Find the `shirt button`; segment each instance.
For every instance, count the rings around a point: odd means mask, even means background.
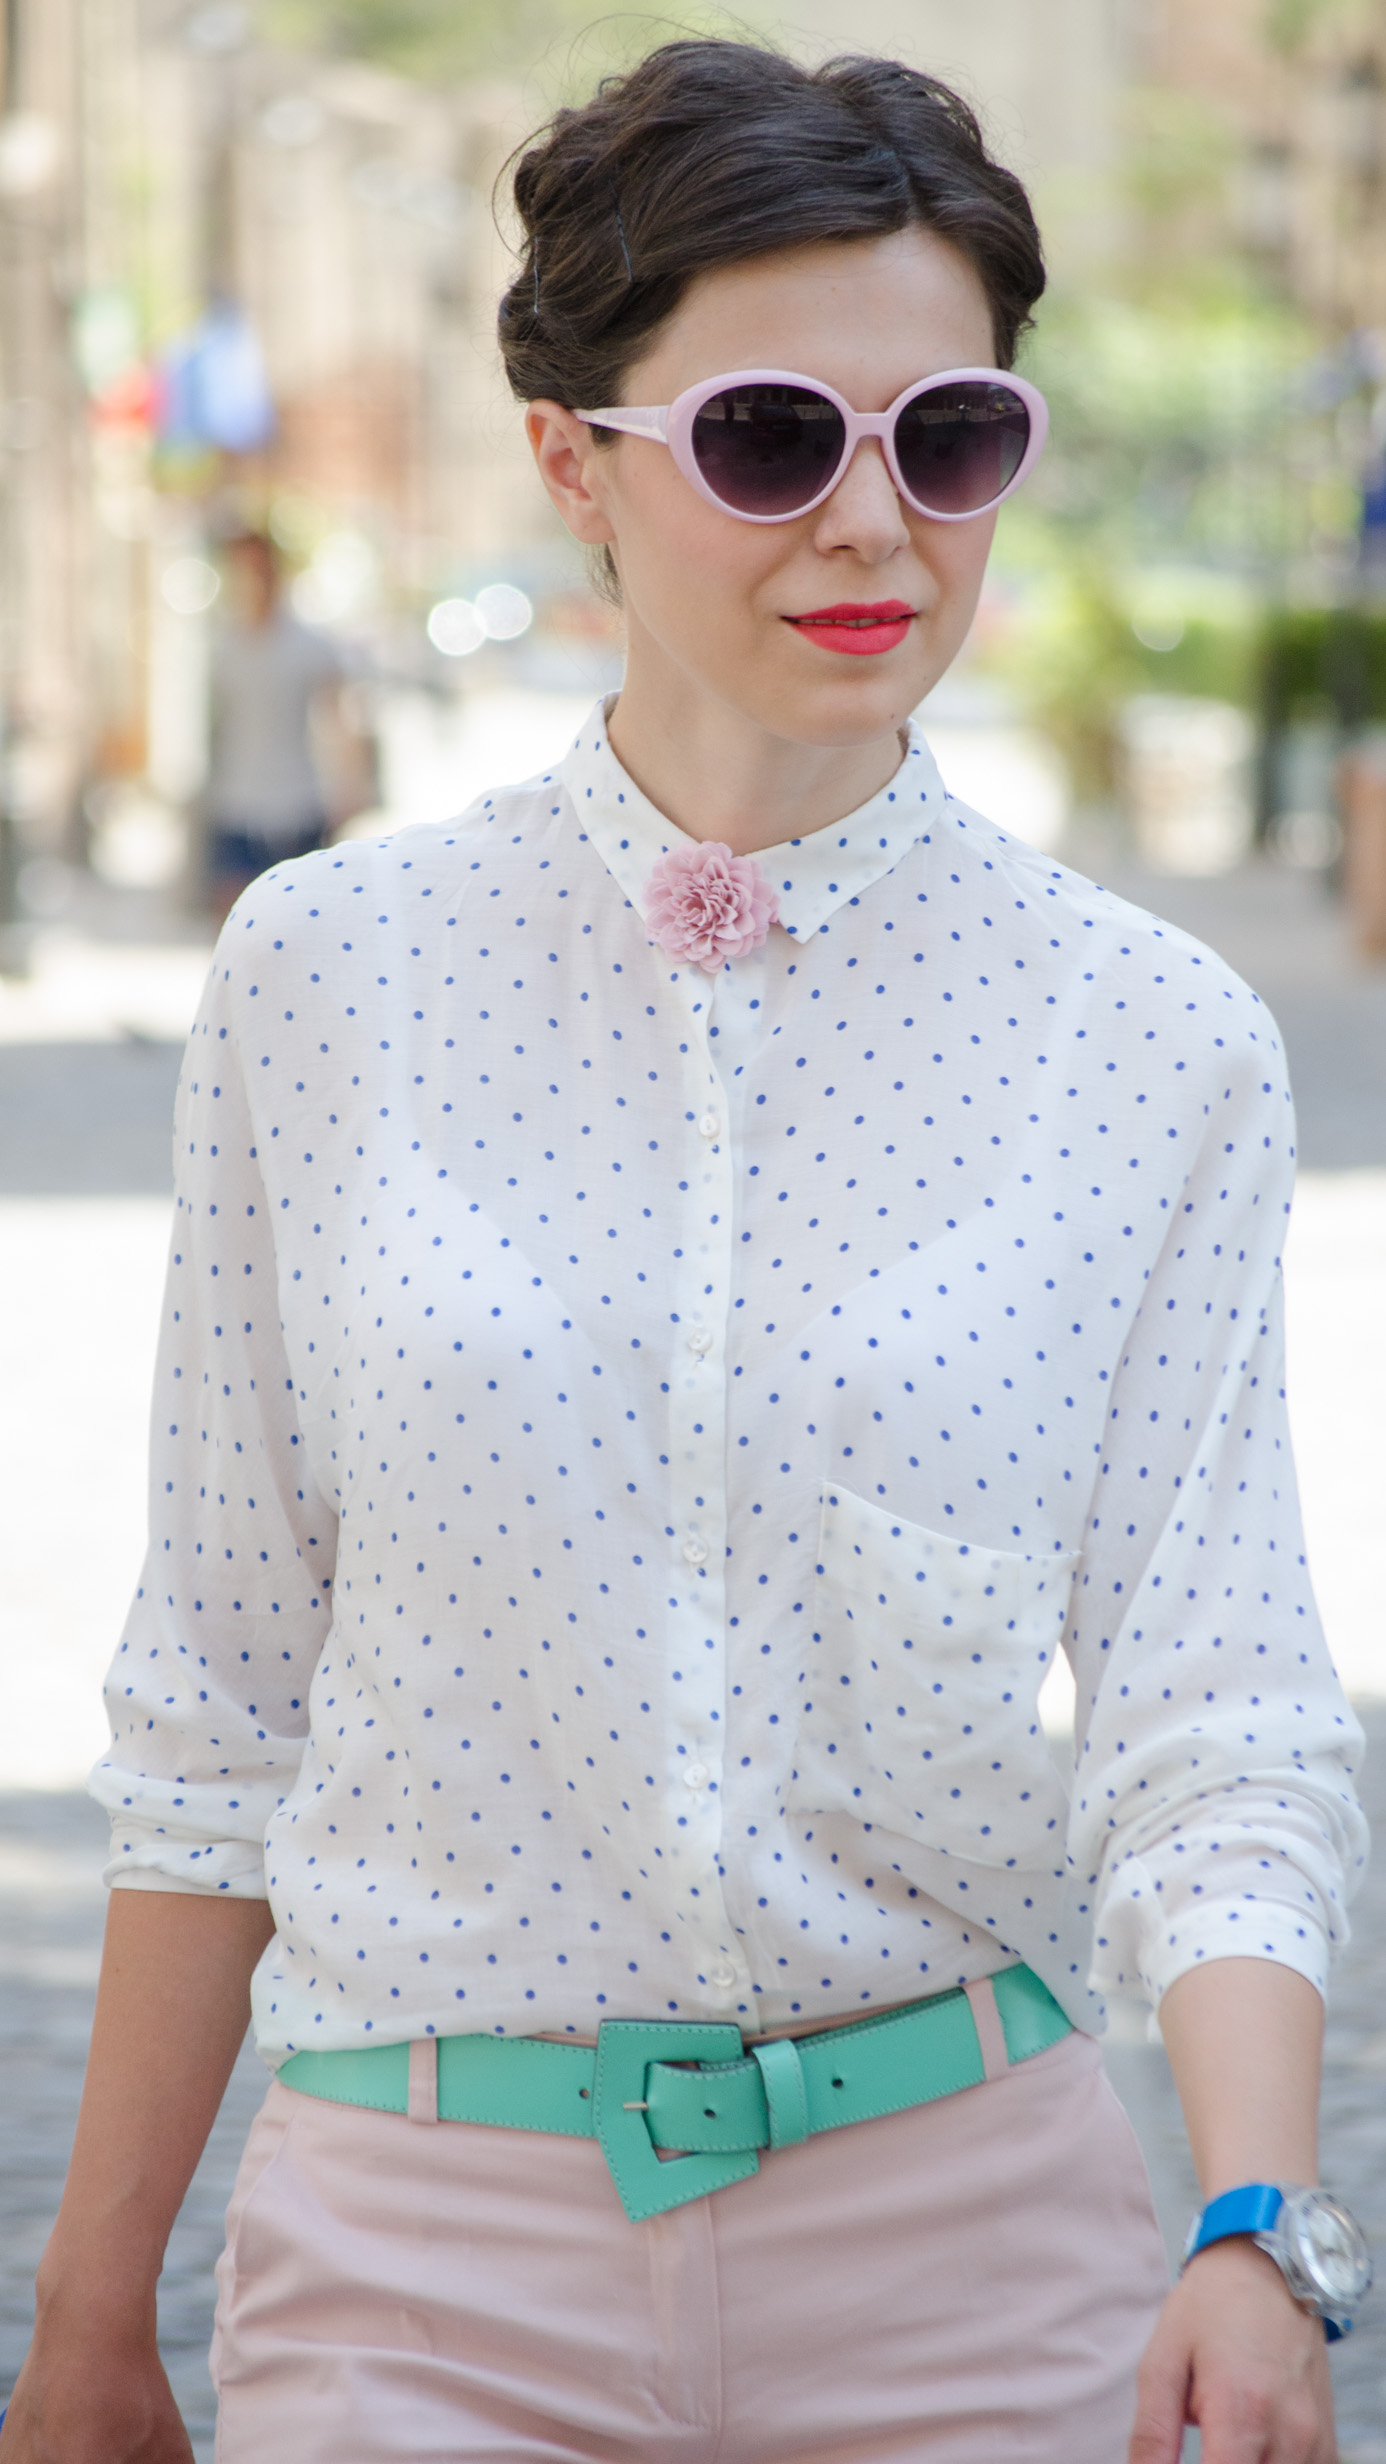
[[[683,1556],[690,1565],[700,1565],[705,1562],[709,1554],[708,1544],[703,1540],[697,1537],[688,1539],[683,1545]]]
[[[711,1984],[720,1991],[729,1992],[734,1986],[736,1981],[734,1969],[727,1965],[721,1965],[711,1970]]]
[[[710,1141],[717,1138],[721,1129],[720,1118],[714,1113],[709,1112],[701,1116],[697,1124],[700,1135],[705,1139]]]
[[[686,1768],[683,1774],[684,1785],[693,1791],[699,1791],[706,1786],[709,1776],[707,1766],[701,1762],[694,1762]]]
[[[693,1354],[704,1355],[712,1348],[714,1337],[711,1331],[705,1328],[697,1328],[687,1337],[687,1347]]]

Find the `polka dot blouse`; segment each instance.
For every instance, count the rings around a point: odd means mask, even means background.
[[[1359,1738],[1325,1653],[1306,1574],[1283,1401],[1278,1260],[1292,1180],[1293,1119],[1273,1020],[1207,950],[1020,845],[948,797],[918,735],[890,786],[845,821],[760,856],[781,905],[765,944],[712,976],[655,948],[642,920],[648,874],[680,837],[622,773],[596,711],[560,771],[485,799],[460,821],[284,863],[251,887],[228,922],[189,1047],[177,1109],[178,1205],[155,1396],[150,1555],[107,1688],[114,1741],[92,1784],[112,1816],[116,1884],[270,1898],[278,1930],[254,1981],[257,2036],[266,2057],[454,2031],[594,2033],[604,2016],[736,2017],[747,2031],[894,2004],[1027,1959],[1084,2025],[1097,1990],[1159,1992],[1200,1959],[1254,1953],[1322,1979],[1363,1842],[1349,1774]],[[1077,1674],[1077,1771],[1066,1787],[1038,1724],[1036,1693],[1059,1648]]]

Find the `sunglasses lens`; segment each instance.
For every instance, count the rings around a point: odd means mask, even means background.
[[[830,481],[842,457],[845,438],[843,419],[832,403],[810,388],[755,383],[731,388],[710,398],[698,412],[692,426],[692,452],[705,483],[725,506],[738,513],[763,516],[789,515],[808,505]]]
[[[904,407],[895,424],[895,451],[908,494],[923,511],[955,516],[980,512],[995,501],[1014,478],[1030,440],[1030,416],[1022,398],[1005,384],[967,379],[924,392]]]

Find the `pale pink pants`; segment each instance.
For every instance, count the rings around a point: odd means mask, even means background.
[[[274,2084],[252,2130],[228,2216],[212,2362],[220,2399],[217,2464],[425,2464],[425,2460],[525,2459],[527,2464],[869,2464],[1124,2464],[1136,2365],[1168,2281],[1142,2160],[1091,2039],[1076,2033],[1040,2055],[953,2097],[762,2156],[757,2176],[639,2225],[627,2221],[596,2143],[336,2107]]]

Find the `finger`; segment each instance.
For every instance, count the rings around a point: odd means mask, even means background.
[[[1265,2388],[1214,2387],[1198,2405],[1202,2464],[1312,2464],[1315,2426],[1311,2418],[1304,2440],[1297,2438],[1285,2400]]]
[[[1128,2464],[1179,2464],[1187,2412],[1189,2377],[1185,2355],[1167,2357],[1148,2352],[1139,2374],[1137,2412],[1128,2451]]]
[[[1325,2367],[1311,2376],[1294,2381],[1283,2372],[1256,2385],[1229,2383],[1205,2373],[1194,2397],[1191,2414],[1200,2427],[1202,2464],[1336,2464],[1337,2450],[1332,2427],[1332,2392]]]

